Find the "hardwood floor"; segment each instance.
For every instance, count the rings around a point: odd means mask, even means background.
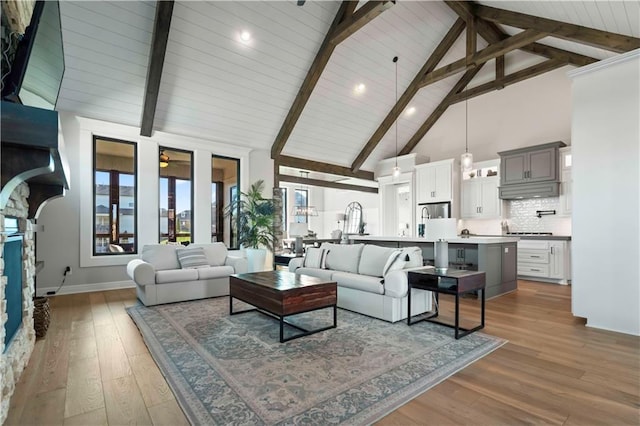
[[[517,292],[488,301],[485,332],[508,339],[509,343],[441,383],[382,419],[380,425],[513,424],[614,425],[625,424],[640,425],[640,338],[616,333],[586,328],[583,320],[575,318],[570,313],[570,287],[520,280]],[[12,398],[6,425],[56,425],[131,424],[177,425],[188,424],[173,395],[149,353],[137,329],[125,311],[125,307],[136,303],[134,289],[52,297],[52,323],[46,337],[37,341],[34,352]],[[469,300],[464,303],[465,314],[477,313],[477,301]],[[444,297],[440,304],[444,316],[452,306]]]

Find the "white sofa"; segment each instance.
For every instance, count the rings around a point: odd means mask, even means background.
[[[346,309],[391,322],[399,321],[407,317],[408,282],[407,271],[411,269],[422,268],[422,253],[420,247],[409,247],[401,249],[388,248],[367,244],[351,244],[345,245],[329,243],[323,243],[321,247],[316,249],[308,249],[304,258],[293,258],[289,264],[289,271],[336,281],[338,286],[338,307]],[[411,296],[413,315],[431,310],[431,292],[420,290],[413,290]]]
[[[225,245],[220,242],[208,244],[192,244],[185,248],[181,246],[161,244],[145,245],[139,259],[131,260],[127,266],[127,272],[129,276],[136,284],[137,296],[143,304],[147,306],[189,300],[229,295],[229,275],[236,273],[247,273],[247,258],[230,256]],[[202,261],[199,266],[188,266],[183,268],[179,259],[177,250],[185,250],[181,253],[197,253]],[[199,250],[188,252],[201,247],[204,254],[204,260]]]

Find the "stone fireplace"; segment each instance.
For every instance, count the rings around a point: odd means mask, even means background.
[[[16,187],[10,195],[6,206],[0,213],[0,252],[4,253],[4,247],[7,237],[4,228],[4,217],[14,217],[18,218],[20,232],[24,234],[22,246],[22,321],[14,336],[5,348],[5,324],[8,318],[5,291],[7,284],[7,278],[4,273],[5,267],[4,254],[0,260],[0,271],[2,275],[0,285],[0,381],[1,390],[0,425],[5,421],[8,413],[10,399],[14,392],[15,386],[28,362],[35,344],[35,334],[33,322],[33,305],[35,274],[35,254],[34,235],[32,223],[28,218],[29,207],[28,203],[29,191],[29,185],[23,182]]]

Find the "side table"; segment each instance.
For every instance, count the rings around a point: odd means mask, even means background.
[[[455,338],[458,339],[480,329],[484,328],[485,318],[485,272],[479,271],[472,271],[449,268],[446,270],[440,270],[431,268],[408,271],[408,309],[407,324],[412,325],[422,321],[427,321],[454,328],[455,332]],[[475,292],[481,290],[481,321],[480,325],[469,329],[461,328],[459,324],[459,302],[460,296],[469,293]],[[411,307],[411,290],[415,288],[434,292],[436,303],[435,312],[412,322]],[[439,316],[439,309],[438,305],[440,293],[455,295],[455,324],[453,325],[433,319]]]

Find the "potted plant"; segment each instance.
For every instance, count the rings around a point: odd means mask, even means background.
[[[250,272],[263,270],[265,262],[267,249],[271,250],[274,244],[275,236],[273,231],[275,208],[273,200],[264,198],[262,195],[264,180],[258,180],[252,184],[248,192],[241,192],[225,209],[225,216],[238,215],[237,224],[231,224],[237,226],[236,230],[238,238],[238,244],[245,250]]]

